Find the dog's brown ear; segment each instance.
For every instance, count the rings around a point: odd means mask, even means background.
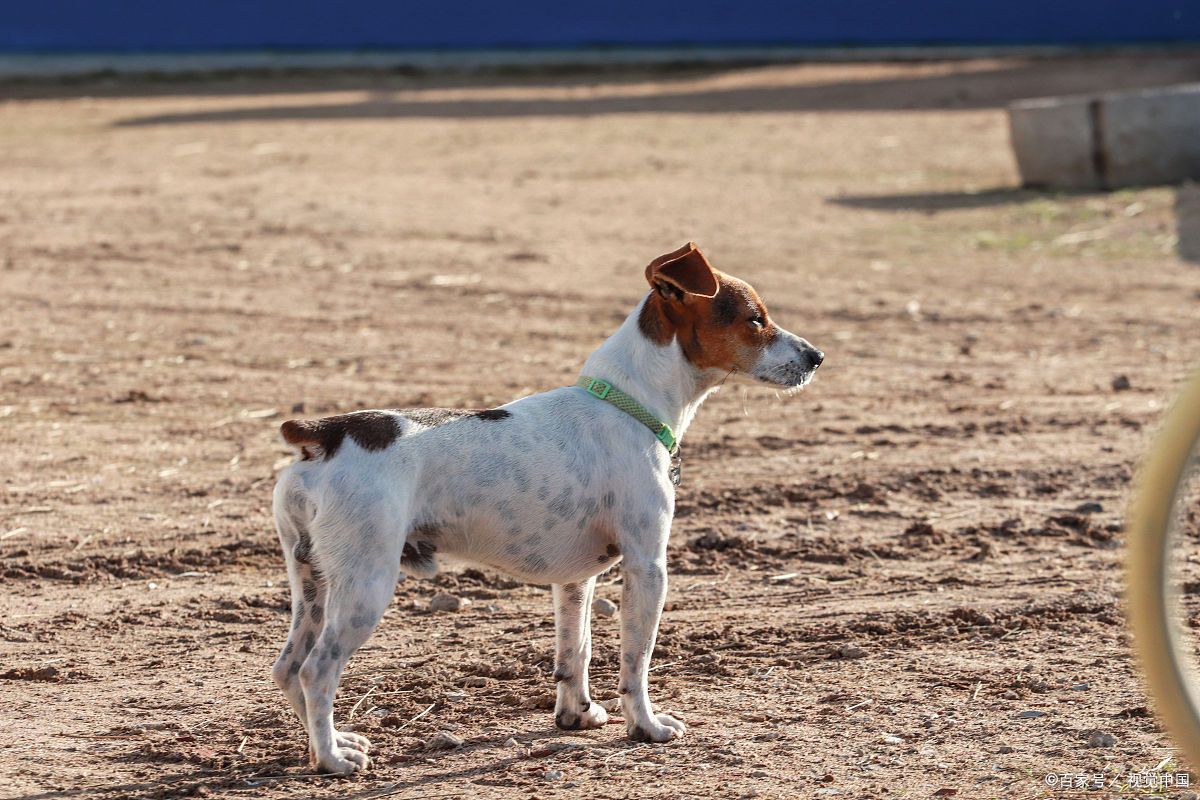
[[[718,280],[706,258],[692,241],[677,250],[658,257],[646,267],[646,277],[651,286],[670,297],[680,294],[690,294],[708,298],[715,297],[719,288]]]

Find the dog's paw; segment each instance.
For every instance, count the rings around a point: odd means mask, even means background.
[[[335,731],[335,740],[338,747],[355,749],[365,753],[369,752],[370,748],[370,741],[365,737],[357,733],[345,731]]]
[[[653,716],[649,724],[638,724],[630,722],[627,727],[629,737],[635,741],[645,741],[661,743],[670,741],[677,738],[682,738],[686,732],[686,725],[681,721],[667,714],[658,714]]]
[[[349,775],[357,771],[364,771],[368,768],[370,761],[366,753],[354,747],[348,747],[339,745],[332,750],[328,756],[318,759],[317,771],[321,773],[340,775]]]
[[[556,711],[555,723],[558,728],[565,730],[593,729],[603,727],[608,722],[608,715],[604,708],[592,701],[585,712],[574,712],[567,710]]]

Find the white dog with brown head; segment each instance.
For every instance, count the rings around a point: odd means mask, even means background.
[[[274,512],[291,583],[293,623],[272,674],[308,731],[311,758],[321,770],[346,774],[368,766],[366,738],[334,728],[333,701],[344,664],[374,629],[391,600],[400,572],[433,575],[440,554],[487,566],[530,582],[552,585],[556,624],[556,724],[563,729],[595,728],[607,722],[606,712],[589,698],[588,667],[591,653],[590,610],[597,575],[622,560],[620,696],[628,733],[636,739],[664,742],[685,734],[684,722],[654,711],[647,690],[647,672],[667,589],[666,550],[674,508],[673,461],[678,443],[704,399],[731,374],[741,374],[775,386],[795,389],[807,383],[824,357],[813,345],[775,325],[752,286],[713,269],[693,243],[653,261],[645,271],[652,289],[619,329],[587,359],[579,382],[483,411],[428,409],[362,411],[323,419],[284,422],[282,436],[299,450],[301,460],[281,472],[274,494]]]

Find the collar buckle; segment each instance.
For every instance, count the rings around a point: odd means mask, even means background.
[[[602,400],[606,399],[612,388],[610,383],[592,377],[586,389],[588,393]]]
[[[674,455],[677,450],[675,437],[669,426],[663,423],[661,430],[656,434],[656,438],[665,446],[670,454]]]

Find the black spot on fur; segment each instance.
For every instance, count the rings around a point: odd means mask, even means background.
[[[304,642],[305,654],[309,654],[315,646],[316,640],[316,636],[314,632],[311,631],[306,634]]]
[[[342,652],[340,645],[336,643],[330,645],[325,656],[331,660],[336,660],[340,659]]]
[[[640,726],[634,726],[629,735],[632,740],[637,741],[650,741],[650,735]]]
[[[568,485],[546,506],[553,514],[562,519],[565,519],[573,515],[577,506],[574,500],[574,486]]]
[[[302,588],[304,599],[308,602],[314,602],[317,596],[317,586],[314,581],[305,579],[302,584]]]
[[[421,524],[410,530],[402,552],[401,566],[405,571],[421,575],[431,575],[437,571],[436,555],[437,549],[435,541],[441,535],[437,525],[433,524]]]
[[[746,306],[746,299],[734,291],[719,291],[711,304],[712,322],[716,325],[730,325],[737,321]]]
[[[555,715],[555,723],[558,728],[565,730],[579,730],[582,720],[580,716],[565,711],[561,711]]]
[[[311,541],[306,534],[302,534],[300,539],[295,546],[293,550],[293,556],[296,561],[301,564],[310,564],[311,552]]]
[[[350,618],[350,623],[352,627],[360,629],[370,627],[375,621],[373,616],[369,614],[358,614],[360,615],[355,615]]]
[[[606,546],[606,553],[609,558],[615,558],[621,554],[620,548],[615,544],[611,543]]]
[[[602,503],[604,508],[609,509],[614,508],[616,500],[615,495],[612,491],[606,491],[602,498]]]
[[[286,657],[292,653],[294,649],[294,642],[290,639],[289,639],[283,651],[282,656]]]
[[[308,447],[317,446],[323,451],[325,461],[333,458],[347,435],[362,448],[369,451],[385,450],[400,434],[400,425],[394,414],[383,411],[360,411],[316,420],[288,420],[281,425],[281,432],[285,440],[294,445]]]
[[[581,707],[581,713],[585,714],[589,712],[592,704],[587,700],[583,700]]]
[[[306,613],[304,606],[302,605],[293,619],[292,630],[297,630],[303,623],[303,619]]]
[[[564,668],[560,667],[555,670],[553,677],[556,682],[570,681],[572,677]]]
[[[543,557],[536,555],[529,555],[523,561],[523,565],[531,574],[542,574],[548,567],[548,562]]]
[[[311,609],[310,615],[313,622],[319,624],[323,618],[323,609],[320,605],[314,604]]]
[[[288,676],[293,677],[298,674],[301,668],[301,662],[297,661],[293,661],[289,666],[288,671]]]
[[[499,421],[510,417],[511,413],[504,409],[490,409],[477,412],[473,415],[477,418],[486,421]]]
[[[438,408],[407,408],[394,410],[399,414],[415,423],[424,427],[435,427],[476,414],[478,410]]]

